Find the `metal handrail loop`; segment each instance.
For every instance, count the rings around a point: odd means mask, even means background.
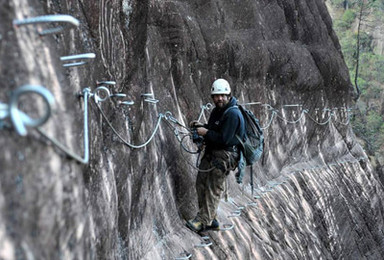
[[[83,158],[76,154],[72,151],[65,147],[64,145],[54,138],[47,135],[41,128],[37,127],[37,131],[43,136],[52,142],[53,146],[54,145],[65,153],[70,157],[75,160],[83,164],[88,164],[89,160],[89,137],[88,116],[88,98],[91,97],[91,92],[90,88],[84,88],[81,95],[84,99],[84,116],[83,127],[84,131],[83,136],[84,154]]]
[[[21,19],[17,19],[13,20],[13,25],[17,27],[25,25],[33,24],[48,23],[63,23],[67,25],[71,25],[75,27],[78,27],[80,23],[78,19],[74,18],[73,16],[61,14],[58,14],[54,15],[46,15]],[[40,32],[39,33],[40,36],[43,36],[51,34],[58,33],[64,30],[65,26],[57,26],[59,27],[48,29],[46,29]]]
[[[111,95],[109,90],[108,88],[104,86],[99,86],[101,87],[96,88],[93,94],[94,100],[98,105],[99,102],[103,102],[109,99]],[[102,97],[103,96],[105,97]]]
[[[13,92],[10,98],[8,109],[8,115],[11,119],[12,124],[19,135],[24,136],[27,134],[26,126],[37,127],[43,125],[49,118],[51,114],[51,108],[55,105],[55,101],[54,97],[50,91],[45,88],[41,86],[35,85],[24,85],[17,89]],[[37,94],[42,97],[45,104],[45,109],[44,114],[40,117],[36,119],[31,118],[26,114],[18,109],[19,99],[22,95],[28,94],[29,93]]]
[[[197,121],[200,121],[202,116],[203,116],[205,110],[209,110],[212,109],[213,105],[210,103],[205,104],[207,105],[202,105],[201,108],[201,110],[198,118]]]

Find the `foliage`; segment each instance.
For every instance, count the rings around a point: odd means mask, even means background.
[[[331,4],[341,12],[341,15],[334,20],[334,28],[339,38],[342,49],[343,55],[350,72],[351,79],[355,79],[357,60],[359,63],[356,80],[361,92],[358,110],[355,114],[352,121],[352,125],[357,136],[365,141],[365,147],[369,154],[374,155],[384,152],[384,119],[382,113],[384,104],[382,100],[384,87],[384,56],[374,53],[373,39],[371,29],[378,24],[384,25],[383,10],[384,12],[384,0],[331,0]],[[357,30],[356,24],[363,25]],[[359,46],[356,45],[359,41]]]

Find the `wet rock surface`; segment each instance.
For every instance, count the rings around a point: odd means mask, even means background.
[[[322,0],[232,1],[148,1],[59,1],[0,0],[0,78],[3,83],[0,102],[7,103],[12,91],[25,84],[42,84],[56,97],[55,111],[42,129],[79,155],[83,156],[83,121],[84,103],[77,93],[87,87],[96,90],[96,81],[115,80],[117,85],[109,87],[112,93],[122,92],[136,104],[128,107],[120,105],[117,98],[99,104],[113,126],[125,139],[134,144],[145,143],[156,128],[159,115],[169,111],[183,125],[199,116],[200,106],[210,101],[209,86],[215,78],[224,77],[232,84],[234,94],[242,102],[260,102],[270,106],[250,105],[265,128],[266,146],[263,158],[254,168],[256,199],[252,196],[248,174],[242,186],[236,183],[233,175],[229,177],[228,201],[222,200],[218,214],[221,223],[234,224],[234,229],[223,232],[208,232],[213,246],[201,248],[202,238],[184,227],[184,220],[195,216],[197,203],[194,187],[196,171],[193,167],[198,157],[182,150],[172,128],[163,119],[153,140],[143,148],[131,149],[116,136],[103,118],[93,99],[89,100],[90,164],[82,165],[69,158],[35,130],[28,127],[28,136],[22,137],[10,129],[1,129],[0,184],[0,259],[172,259],[191,255],[193,259],[380,259],[383,252],[383,189],[377,173],[373,170],[350,128],[346,111],[338,108],[329,122],[330,111],[322,110],[352,106],[353,91],[329,14]],[[71,15],[80,20],[80,27],[59,34],[40,37],[36,32],[41,26],[12,27],[13,19],[60,13]],[[90,52],[96,53],[96,59],[81,67],[63,68],[60,56]],[[37,97],[23,98],[21,109],[40,111],[44,107]],[[153,93],[159,103],[144,102],[143,93]],[[272,120],[273,110],[280,115]],[[196,149],[192,144],[185,144],[191,150]]]

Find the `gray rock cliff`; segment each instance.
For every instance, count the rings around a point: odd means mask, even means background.
[[[116,81],[116,85],[104,85],[113,93],[123,92],[134,105],[124,106],[118,96],[99,103],[100,111],[93,96],[88,102],[89,150],[89,163],[81,164],[59,149],[35,129],[29,127],[27,136],[18,135],[9,118],[2,119],[3,126],[0,133],[0,259],[188,259],[232,259],[381,259],[384,252],[383,215],[383,186],[356,140],[348,121],[353,98],[353,89],[324,0],[204,0],[177,1],[131,0],[70,1],[0,0],[0,77],[2,84],[0,102],[7,105],[14,90],[26,84],[42,85],[55,96],[55,109],[47,122],[38,128],[81,157],[84,152],[83,138],[84,98],[78,95],[87,86],[94,94],[99,81]],[[210,102],[210,83],[221,76],[230,82],[235,96],[243,103],[262,102],[248,107],[260,118],[266,138],[264,155],[254,168],[255,188],[253,198],[247,174],[243,185],[236,184],[233,173],[229,178],[228,199],[220,202],[219,221],[235,226],[229,231],[209,232],[211,247],[198,247],[208,242],[185,228],[184,221],[196,214],[197,204],[194,183],[197,172],[193,167],[198,156],[183,151],[178,140],[185,130],[170,119],[174,118],[183,125],[199,117],[202,106]],[[14,26],[13,21],[48,14],[68,14],[81,21],[78,27],[42,37],[38,34],[47,24]],[[30,93],[20,98],[19,109],[35,118],[45,107],[40,97]],[[59,57],[81,53],[95,53],[97,57],[83,66],[64,68]],[[118,138],[106,121],[101,110],[121,136],[131,144],[144,144],[156,132],[147,146],[133,150]],[[144,93],[152,93],[159,103],[145,101]],[[190,151],[196,149],[186,136],[183,145]],[[202,121],[210,115],[205,111]]]

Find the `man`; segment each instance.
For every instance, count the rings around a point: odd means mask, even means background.
[[[236,98],[231,96],[231,91],[229,83],[223,79],[218,79],[213,82],[211,90],[211,96],[215,105],[207,124],[204,125],[195,121],[191,122],[190,127],[197,127],[197,133],[201,136],[203,136],[206,147],[205,152],[200,164],[196,182],[196,188],[198,199],[199,212],[195,218],[186,222],[187,227],[196,232],[199,232],[208,229],[219,229],[219,223],[217,219],[217,211],[220,199],[225,187],[226,178],[230,171],[236,168],[239,157],[239,150],[238,145],[240,144],[236,135],[243,139],[245,135],[245,126],[244,119],[240,111],[236,106],[237,102]]]

